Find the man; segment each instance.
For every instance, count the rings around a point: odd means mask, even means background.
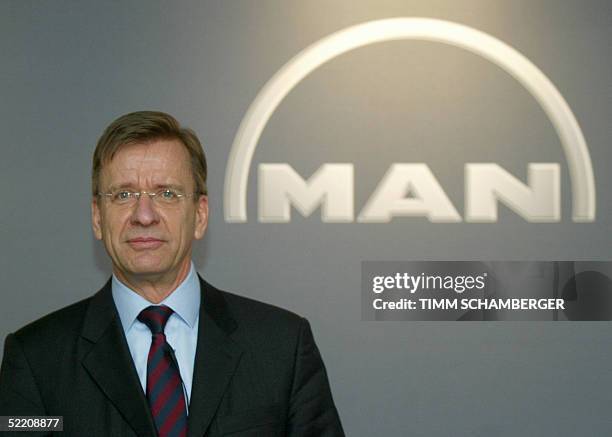
[[[216,289],[196,274],[191,258],[193,241],[204,237],[208,219],[205,157],[197,136],[166,113],[144,111],[127,114],[114,121],[104,132],[94,152],[92,216],[94,236],[102,241],[112,261],[113,276],[96,295],[55,312],[7,336],[0,376],[0,415],[63,415],[64,436],[320,436],[344,436],[330,390],[325,369],[306,320],[284,310]]]

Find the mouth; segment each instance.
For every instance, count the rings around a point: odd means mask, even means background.
[[[133,249],[138,250],[155,249],[161,246],[165,241],[157,238],[149,237],[138,237],[136,238],[128,239],[127,242]]]

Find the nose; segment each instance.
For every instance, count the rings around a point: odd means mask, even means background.
[[[131,220],[132,224],[144,226],[149,226],[158,222],[159,220],[159,216],[154,206],[153,201],[149,195],[143,193],[137,200],[132,213]]]

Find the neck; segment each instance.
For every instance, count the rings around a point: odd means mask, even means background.
[[[126,275],[117,268],[113,268],[113,272],[117,278],[128,287],[151,303],[158,304],[171,294],[185,279],[189,273],[191,263],[188,258],[176,273],[171,275],[166,274],[146,275]]]

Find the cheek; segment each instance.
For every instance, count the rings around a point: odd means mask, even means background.
[[[102,217],[102,226],[103,238],[112,241],[118,240],[120,234],[123,227],[123,223],[125,223],[125,219],[115,214],[110,214]]]
[[[193,239],[194,232],[195,226],[195,220],[193,214],[185,214],[181,219],[176,228],[179,233],[180,231],[180,237],[183,242],[188,243]]]

